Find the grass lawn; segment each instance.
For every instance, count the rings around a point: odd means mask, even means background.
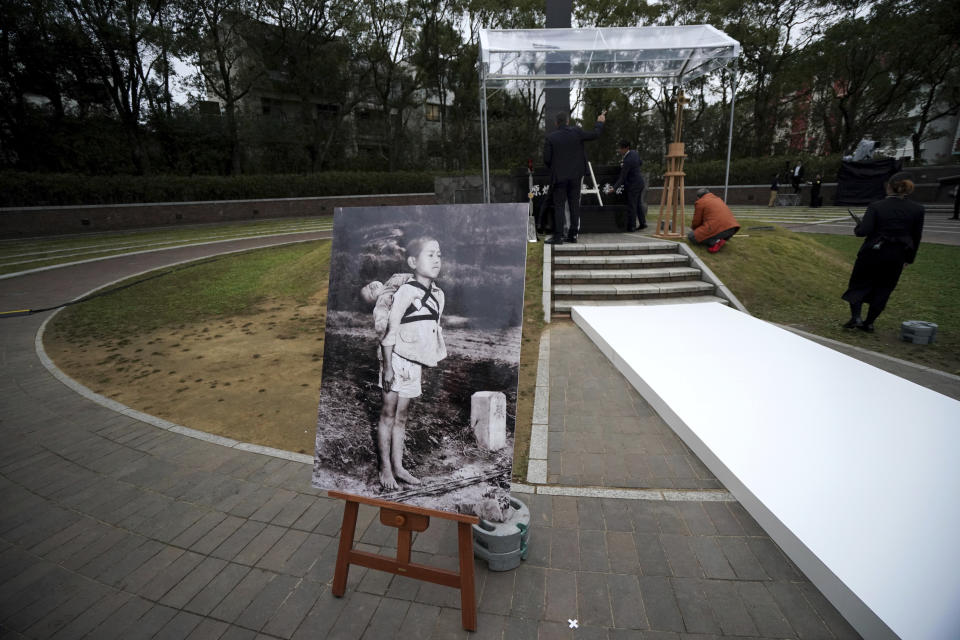
[[[928,366],[954,374],[960,374],[960,280],[953,276],[960,272],[960,247],[923,243],[915,263],[906,267],[885,311],[877,321],[875,334],[845,330],[840,325],[849,318],[849,307],[840,297],[845,290],[861,239],[850,236],[795,233],[777,228],[770,230],[751,230],[749,221],[739,234],[717,254],[710,254],[702,247],[695,247],[696,252],[754,315],[763,319],[795,327],[818,335]],[[938,324],[937,341],[931,345],[914,345],[899,340],[900,323],[906,320],[926,320]]]

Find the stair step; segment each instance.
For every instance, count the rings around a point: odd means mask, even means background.
[[[565,255],[561,256],[553,255],[553,265],[573,268],[580,267],[617,269],[622,268],[634,268],[661,267],[677,265],[685,265],[689,263],[689,259],[686,255],[677,253],[646,253],[642,254],[583,255]]]
[[[678,281],[672,282],[625,284],[554,284],[553,289],[553,299],[558,300],[566,298],[591,299],[598,299],[624,297],[659,297],[678,296],[710,292],[714,292],[714,285],[700,281]]]
[[[674,281],[699,280],[701,276],[701,270],[693,267],[671,267],[665,268],[629,269],[590,269],[554,270],[553,275],[554,283],[573,284],[611,284],[616,283],[625,284],[655,281]]]
[[[651,241],[649,242],[605,243],[565,243],[561,245],[552,245],[552,256],[557,257],[563,255],[603,255],[629,253],[641,254],[658,253],[678,253],[678,243],[666,241]]]
[[[663,298],[629,299],[597,300],[583,300],[573,299],[554,301],[551,311],[561,314],[569,314],[572,307],[577,306],[646,306],[651,305],[705,303],[713,302],[730,305],[726,299],[715,296],[705,295],[701,296],[690,296]]]

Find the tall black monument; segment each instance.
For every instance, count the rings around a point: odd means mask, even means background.
[[[545,125],[548,131],[554,126],[556,114],[561,112],[568,113],[570,109],[569,98],[569,79],[560,81],[547,81],[545,91]],[[546,0],[546,28],[571,28],[572,0]],[[570,70],[569,61],[547,62],[546,67],[547,74],[568,74]]]

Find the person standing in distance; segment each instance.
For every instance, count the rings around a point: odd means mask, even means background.
[[[630,142],[624,139],[618,143],[617,151],[621,156],[621,170],[619,178],[612,187],[608,187],[607,192],[614,192],[623,185],[627,201],[627,232],[632,232],[646,228],[647,226],[641,203],[645,183],[640,168],[643,162],[637,151],[631,149]]]
[[[570,216],[570,228],[566,238],[566,242],[576,242],[580,227],[579,206],[582,179],[587,171],[587,160],[583,142],[597,139],[602,132],[605,120],[605,111],[598,116],[593,131],[588,132],[578,127],[569,125],[567,113],[557,113],[556,120],[557,129],[549,134],[546,138],[543,151],[544,163],[551,171],[551,188],[554,204],[554,227],[552,237],[544,241],[550,244],[562,244],[564,240],[563,234],[564,224],[564,202],[569,206]]]
[[[841,297],[850,305],[851,318],[842,326],[847,329],[857,329],[869,332],[874,332],[874,323],[885,307],[889,298],[896,286],[905,264],[913,263],[919,248],[923,229],[925,210],[923,206],[906,198],[915,188],[907,173],[900,172],[892,176],[885,185],[886,198],[868,205],[865,214],[855,227],[855,235],[865,239],[858,253],[849,281],[848,288]],[[865,320],[861,320],[861,310],[864,303],[869,304],[869,311]]]

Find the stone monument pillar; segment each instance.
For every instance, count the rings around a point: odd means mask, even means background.
[[[569,99],[569,81],[548,82],[545,91],[545,128],[549,133],[555,126],[555,114],[562,112],[569,113],[570,108]],[[571,28],[572,0],[546,0],[546,28]],[[546,67],[547,73],[569,73],[570,69],[569,61],[560,61],[558,62],[547,62]]]

